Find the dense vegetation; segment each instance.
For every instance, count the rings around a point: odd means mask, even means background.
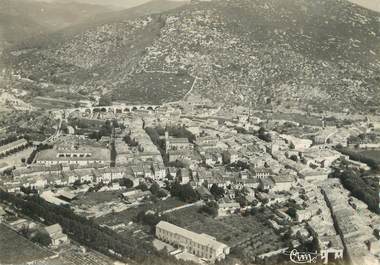
[[[341,170],[337,170],[331,175],[340,179],[344,187],[351,192],[353,196],[366,203],[371,211],[375,212],[380,213],[379,208],[379,194],[378,196],[379,189],[378,178],[372,179],[367,177],[359,171],[353,169],[348,168]]]
[[[178,197],[181,201],[189,203],[192,203],[198,201],[200,198],[199,194],[192,188],[190,184],[186,184],[182,185],[176,182],[174,183],[173,183],[170,189],[170,192],[171,196]]]
[[[0,201],[11,203],[24,214],[37,220],[44,219],[47,225],[58,223],[62,226],[64,233],[66,233],[75,240],[85,245],[105,254],[110,255],[109,250],[112,250],[126,258],[141,258],[152,252],[151,247],[145,245],[142,249],[139,244],[132,239],[124,239],[111,230],[106,228],[101,227],[92,221],[75,214],[68,208],[53,205],[36,196],[30,196],[26,198],[17,196],[1,191],[0,192]]]
[[[104,254],[121,260],[130,264],[149,265],[154,264],[177,265],[175,264],[187,265],[194,264],[190,262],[178,261],[173,257],[161,252],[155,252],[150,244],[138,241],[132,238],[125,238],[119,235],[115,232],[107,228],[100,226],[94,222],[83,217],[76,215],[70,208],[57,206],[51,204],[36,196],[30,196],[24,197],[11,194],[0,190],[0,202],[6,203],[10,203],[24,214],[38,221],[44,220],[45,224],[49,225],[58,223],[63,227],[63,232],[67,234],[73,239],[86,246],[96,250]],[[42,236],[38,236],[35,240],[43,244],[48,244],[48,240]]]
[[[342,153],[349,156],[350,159],[357,161],[359,161],[366,164],[373,169],[379,169],[380,167],[380,157],[377,158],[377,159],[372,156],[368,155],[367,155],[365,150],[353,150],[346,148],[338,148],[337,150]],[[380,155],[380,150],[379,153]]]
[[[378,109],[378,96],[379,68],[376,62],[379,58],[377,13],[352,5],[348,1],[328,0],[241,0],[237,1],[218,1],[195,3],[167,12],[138,18],[116,13],[113,19],[105,20],[99,19],[100,23],[76,30],[69,29],[49,37],[48,43],[28,47],[33,49],[23,52],[16,48],[10,49],[4,55],[4,61],[8,67],[35,81],[36,87],[41,81],[72,90],[71,94],[78,94],[86,88],[83,94],[89,97],[105,95],[114,100],[125,100],[131,102],[168,102],[180,99],[188,92],[194,80],[198,80],[193,91],[207,98],[235,105],[253,103],[257,106],[269,107],[278,105],[285,108],[297,106],[305,108],[309,105],[316,110],[333,109]],[[55,89],[45,89],[46,95],[51,96]]]

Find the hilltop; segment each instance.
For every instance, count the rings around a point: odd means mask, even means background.
[[[42,35],[50,33],[67,27],[84,21],[96,15],[106,12],[111,12],[106,7],[88,4],[68,2],[50,3],[39,1],[34,2],[27,0],[0,0],[0,50],[5,47],[11,45],[24,45],[32,39],[37,39]]]
[[[3,57],[9,68],[34,81],[36,86],[41,82],[60,87],[69,87],[70,92],[88,96],[109,96],[115,100],[138,102],[161,103],[180,99],[193,87],[192,93],[226,104],[253,104],[257,107],[272,108],[284,108],[295,107],[304,109],[327,110],[375,111],[380,100],[380,45],[380,14],[341,0],[245,0],[229,1],[222,0],[209,2],[193,3],[148,14],[135,11],[134,15],[121,12],[86,26],[77,27],[50,36],[49,41],[21,54],[19,49],[8,50]],[[38,94],[50,93],[40,88]]]

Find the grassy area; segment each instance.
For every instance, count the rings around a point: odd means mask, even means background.
[[[20,161],[24,158],[25,160],[29,157],[33,150],[33,147],[31,147],[20,151],[21,152],[17,152],[5,157],[0,159],[0,163],[4,162],[10,165],[18,167],[23,165],[22,161]]]
[[[268,118],[278,120],[285,120],[297,122],[303,125],[317,126],[321,126],[321,122],[320,118],[312,116],[303,115],[298,113],[286,113],[277,112],[273,113],[254,113],[254,115],[260,118],[266,119]]]
[[[97,223],[102,224],[113,225],[123,223],[128,223],[135,220],[139,212],[144,211],[152,210],[156,212],[160,212],[184,205],[185,203],[173,197],[166,200],[160,200],[154,203],[150,201],[136,207],[133,207],[121,212],[117,213],[112,213],[101,217],[95,220]]]
[[[84,205],[82,204],[94,206],[95,205],[102,203],[111,202],[117,200],[119,200],[120,195],[121,197],[122,192],[118,191],[107,191],[105,192],[90,192],[83,195],[73,202],[74,205]]]
[[[268,214],[267,212],[260,213],[260,215],[243,217],[239,215],[234,215],[215,219],[208,215],[199,212],[199,207],[194,206],[170,213],[165,215],[165,219],[181,227],[197,233],[204,233],[213,236],[219,241],[223,242],[236,250],[239,255],[248,247],[250,250],[245,255],[250,257],[267,252],[269,250],[277,249],[283,246],[283,240],[275,233],[273,229],[268,226],[265,221]]]
[[[380,149],[378,150],[365,150],[360,152],[360,154],[361,154],[366,157],[373,160],[378,164],[380,164]]]
[[[48,257],[53,255],[55,253],[52,253],[47,250],[41,248],[33,243],[27,239],[19,235],[15,231],[11,230],[3,225],[0,225],[0,264],[20,264],[36,260],[40,260]]]

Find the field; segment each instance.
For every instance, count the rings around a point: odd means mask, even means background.
[[[360,154],[368,158],[373,160],[378,164],[380,164],[380,150],[363,150],[365,151],[361,151]]]
[[[30,155],[32,153],[33,149],[34,148],[30,147],[10,155],[0,159],[0,163],[3,162],[7,163],[7,164],[16,166],[17,167],[22,166],[23,164],[21,161],[22,157],[23,158],[27,159]]]
[[[73,203],[75,205],[84,205],[93,206],[101,203],[105,203],[115,201],[119,201],[122,192],[118,191],[107,191],[105,192],[90,192],[78,197]]]
[[[127,224],[132,221],[133,222],[137,216],[138,212],[152,210],[156,212],[159,212],[174,208],[186,204],[181,201],[175,198],[169,198],[166,200],[160,200],[155,203],[151,202],[146,203],[137,207],[132,207],[124,211],[117,213],[109,214],[96,219],[96,223],[102,224],[113,225],[123,223]]]
[[[250,258],[263,253],[283,247],[283,242],[279,236],[275,234],[274,230],[267,225],[265,221],[269,212],[264,212],[257,215],[244,217],[239,215],[234,215],[215,219],[205,214],[199,212],[199,207],[194,206],[165,215],[165,219],[181,227],[197,233],[205,233],[210,235],[234,249],[237,255],[243,255]]]
[[[55,253],[52,253],[47,250],[41,248],[15,232],[4,226],[0,224],[0,264],[19,264],[29,262],[46,258],[53,255]],[[20,255],[20,251],[22,251],[22,255]]]
[[[278,120],[285,120],[297,122],[303,125],[318,126],[322,125],[321,124],[321,119],[313,116],[308,116],[297,113],[284,113],[278,112],[276,113],[255,113],[254,115],[260,118],[266,119],[268,118]]]

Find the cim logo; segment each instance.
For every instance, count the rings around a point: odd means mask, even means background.
[[[299,252],[298,250],[294,249],[290,252],[283,253],[289,255],[290,261],[296,264],[308,264],[315,263],[318,261],[318,257],[325,264],[329,263],[328,262],[329,254],[334,254],[334,259],[339,259],[343,258],[343,251],[338,251],[330,249],[321,250],[320,254],[317,251],[313,252]]]
[[[316,263],[318,257],[318,253],[316,252],[299,252],[298,250],[294,249],[289,253],[290,262],[291,261],[296,264],[315,263]]]

